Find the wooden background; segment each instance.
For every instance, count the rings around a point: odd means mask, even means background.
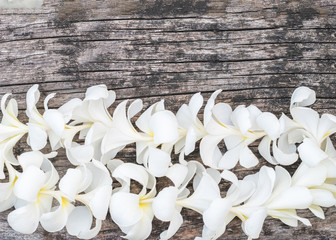
[[[118,100],[140,98],[148,105],[164,98],[168,109],[175,111],[195,93],[201,90],[206,98],[216,89],[224,89],[218,99],[234,106],[241,104],[255,104],[264,111],[271,111],[280,116],[281,111],[287,113],[291,94],[296,87],[303,85],[308,86],[317,91],[318,100],[314,107],[317,111],[335,113],[336,80],[336,4],[335,0],[308,0],[298,1],[276,0],[127,0],[46,0],[41,9],[25,10],[0,10],[0,95],[10,91],[18,101],[21,110],[25,108],[25,93],[33,83],[39,83],[43,97],[52,92],[57,92],[56,98],[51,101],[51,107],[57,107],[73,97],[83,97],[87,86],[103,83],[116,92]],[[314,226],[291,228],[274,219],[266,219],[260,239],[336,239],[336,208],[326,209],[326,220],[317,219],[307,211],[300,211],[301,215],[309,218]],[[0,239],[71,239],[65,230],[53,234],[45,232],[40,226],[36,233],[30,236],[21,235],[13,231],[6,222],[8,211],[0,214]],[[201,216],[191,211],[183,210],[185,222],[173,239],[191,239],[201,234],[202,224]],[[122,233],[108,216],[97,239],[120,239]],[[238,220],[233,220],[222,239],[246,239]],[[69,165],[62,151],[54,163],[63,175]],[[167,228],[167,224],[154,220],[153,232],[150,239],[158,239],[160,232]],[[134,161],[134,149],[131,145],[119,157],[127,161]],[[236,172],[241,177],[259,168],[248,170],[237,167]],[[16,150],[17,154],[29,150],[23,143]],[[199,159],[198,152],[187,159]],[[26,119],[22,110],[20,118]]]

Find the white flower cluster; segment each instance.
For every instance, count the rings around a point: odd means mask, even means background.
[[[202,214],[204,225],[202,236],[195,239],[216,239],[224,233],[227,225],[236,216],[242,221],[242,229],[250,239],[258,238],[266,217],[271,216],[290,226],[297,226],[299,221],[310,226],[309,220],[298,216],[295,209],[308,209],[319,218],[324,218],[322,207],[330,207],[336,204],[336,152],[329,137],[336,131],[336,117],[326,113],[320,117],[317,112],[308,107],[316,101],[315,92],[306,87],[298,87],[292,95],[290,109],[292,119],[283,114],[279,119],[272,113],[262,112],[255,106],[239,106],[234,110],[226,103],[215,103],[215,99],[221,91],[215,91],[205,105],[203,123],[197,116],[203,104],[203,98],[200,93],[193,95],[188,105],[184,103],[176,114],[165,109],[163,100],[147,108],[134,122],[130,120],[143,109],[142,100],[136,100],[129,104],[127,100],[117,105],[112,117],[107,110],[115,100],[115,92],[107,90],[106,85],[99,85],[88,88],[84,100],[74,98],[57,109],[48,109],[48,102],[55,94],[48,95],[44,101],[44,113],[40,113],[36,107],[40,97],[37,84],[29,89],[26,96],[28,123],[18,121],[18,105],[14,99],[7,100],[10,94],[6,94],[1,101],[2,120],[0,127],[0,211],[16,208],[8,216],[8,223],[14,230],[26,234],[34,233],[39,224],[49,232],[59,231],[65,227],[69,234],[84,239],[94,238],[99,232],[108,212],[112,219],[126,235],[125,239],[138,240],[145,239],[151,234],[153,217],[170,224],[168,229],[160,234],[161,239],[169,239],[176,233],[183,222],[181,208],[188,208]],[[275,165],[289,165],[301,159],[300,165],[292,177],[282,166],[272,168],[263,166],[258,173],[246,176],[240,181],[231,170],[237,163],[246,168],[257,166],[258,160],[248,146],[259,139],[261,140],[258,149],[261,155],[270,163]],[[56,157],[58,148],[64,148],[68,159],[74,167],[67,170],[61,179],[50,159]],[[115,158],[125,145],[136,143],[136,164],[123,162]],[[15,156],[12,149],[25,134],[32,151]],[[184,157],[195,150],[195,144],[200,140],[200,156],[204,165],[196,161],[186,161]],[[156,179],[163,176],[171,180],[172,185],[156,193]],[[229,181],[231,185],[224,198],[219,187],[220,181]],[[173,164],[171,160],[172,152],[179,155],[179,163]],[[45,154],[41,152],[49,142],[52,152]],[[134,189],[133,180],[141,186],[141,190]],[[226,149],[223,153],[219,147],[223,141]],[[112,188],[112,181],[118,182],[118,187]]]

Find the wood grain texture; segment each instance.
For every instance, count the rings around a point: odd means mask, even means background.
[[[43,98],[52,91],[58,94],[50,102],[52,107],[57,107],[71,98],[84,96],[86,88],[92,85],[103,83],[117,92],[117,100],[142,98],[147,106],[164,97],[168,109],[176,111],[180,105],[188,101],[193,93],[201,91],[207,99],[214,90],[224,89],[217,99],[235,106],[242,104],[254,104],[264,111],[272,111],[279,116],[281,112],[288,113],[289,100],[292,92],[296,87],[304,85],[316,90],[318,100],[314,107],[317,111],[336,114],[336,2],[332,0],[305,0],[301,1],[277,0],[99,0],[46,0],[41,9],[21,10],[0,10],[0,96],[10,91],[18,101],[20,109],[25,109],[25,93],[33,83],[39,83]],[[310,219],[314,227],[303,227],[291,228],[273,219],[267,218],[260,239],[336,239],[336,208],[326,209],[326,220],[319,220],[307,211],[300,211],[300,215]],[[27,236],[14,232],[6,223],[7,212],[0,214],[0,239],[73,239],[64,231],[49,234],[40,227],[33,235]],[[201,216],[189,210],[183,210],[184,223],[173,239],[191,239],[201,234],[202,224]],[[120,239],[122,233],[108,216],[97,239]],[[246,239],[238,220],[233,220],[222,239]],[[62,174],[70,166],[62,150],[54,163]],[[158,239],[160,233],[167,228],[167,224],[154,219],[151,239]],[[118,156],[125,161],[134,161],[134,146],[129,146]],[[255,171],[265,162],[261,160],[260,166],[252,169],[244,169],[238,166],[235,170],[240,177]],[[27,146],[20,144],[17,153],[28,150]],[[199,160],[197,151],[187,158]],[[21,110],[20,119],[27,120]],[[37,106],[42,107],[42,102]]]

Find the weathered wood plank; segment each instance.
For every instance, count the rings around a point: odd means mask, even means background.
[[[314,107],[320,112],[336,113],[336,4],[334,0],[300,1],[278,0],[265,1],[197,0],[152,0],[56,1],[46,0],[42,9],[0,10],[0,95],[10,91],[18,101],[21,111],[25,106],[25,93],[33,83],[39,83],[43,97],[52,92],[57,92],[56,97],[49,102],[53,108],[74,97],[83,97],[86,88],[94,84],[103,83],[116,91],[118,100],[142,98],[146,106],[164,98],[168,109],[175,111],[195,93],[201,91],[207,99],[214,90],[221,88],[224,92],[217,98],[234,106],[241,104],[255,104],[264,111],[272,111],[279,116],[281,112],[287,113],[291,93],[297,86],[306,85],[317,91],[318,100]],[[275,220],[267,219],[260,239],[336,239],[336,228],[333,223],[336,219],[335,208],[326,209],[326,220],[319,220],[306,211],[301,213],[313,222],[312,228],[302,226],[290,228]],[[7,212],[0,214],[0,233],[3,239],[71,239],[64,230],[59,233],[48,233],[39,228],[35,234],[28,237],[14,232],[6,222]],[[183,209],[185,222],[173,239],[192,239],[201,234],[202,220],[199,214]],[[118,239],[123,234],[109,218],[96,239]],[[228,226],[224,239],[246,239],[241,230],[240,223],[237,219]],[[69,164],[62,150],[54,163],[63,175]],[[167,228],[167,224],[155,220],[151,239],[158,239],[160,232]],[[134,161],[134,146],[129,146],[118,156],[127,161]],[[238,166],[235,170],[241,178],[259,168],[244,169]],[[28,150],[26,144],[20,144],[16,153]],[[187,158],[200,160],[197,151]],[[19,115],[25,122],[26,118],[22,111]],[[256,143],[252,148],[256,151]]]

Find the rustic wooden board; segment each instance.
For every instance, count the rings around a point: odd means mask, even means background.
[[[175,111],[195,93],[201,91],[207,97],[215,90],[221,88],[224,92],[217,98],[234,106],[241,104],[254,104],[264,111],[272,111],[279,116],[281,112],[288,113],[289,100],[292,92],[297,86],[306,85],[317,91],[318,100],[314,107],[319,111],[336,114],[336,16],[336,2],[332,0],[305,0],[301,1],[273,0],[104,0],[97,1],[84,0],[46,0],[41,9],[21,10],[0,10],[0,95],[10,91],[18,101],[22,111],[25,107],[25,93],[33,83],[39,83],[43,97],[52,92],[57,92],[57,96],[50,102],[52,107],[57,107],[72,97],[83,97],[86,88],[95,84],[103,83],[116,91],[118,100],[140,98],[144,100],[146,107],[164,97],[168,109]],[[326,220],[315,219],[307,210],[299,213],[311,220],[313,227],[290,228],[276,220],[266,219],[260,239],[336,239],[336,208],[326,209]],[[58,233],[47,233],[40,227],[34,235],[26,236],[14,232],[6,222],[8,211],[0,214],[0,239],[72,239],[64,230]],[[173,239],[191,239],[201,234],[202,224],[201,216],[191,211],[183,210],[184,223]],[[104,222],[102,230],[96,239],[119,239],[123,232],[109,219]],[[223,239],[247,239],[241,230],[240,221],[234,220],[228,227]],[[167,228],[167,224],[154,219],[153,232],[150,239],[158,239],[160,232]],[[54,163],[62,174],[69,165],[62,151]],[[134,149],[131,145],[119,157],[127,161],[134,161]],[[241,178],[259,168],[245,170],[238,166],[236,171]],[[19,144],[18,153],[29,149],[23,144]],[[187,158],[200,160],[197,152]],[[23,112],[19,115],[25,119]]]

